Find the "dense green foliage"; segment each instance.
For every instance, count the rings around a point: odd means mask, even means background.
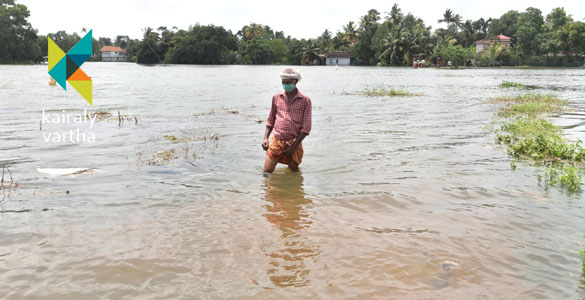
[[[576,21],[562,8],[555,8],[545,17],[538,8],[529,7],[523,12],[512,10],[495,19],[464,20],[462,16],[447,8],[438,21],[447,25],[434,31],[419,18],[409,13],[404,13],[395,3],[387,13],[383,14],[372,8],[356,22],[350,21],[334,34],[326,28],[319,37],[308,39],[297,39],[262,24],[251,23],[235,33],[220,26],[196,24],[185,30],[172,27],[144,28],[141,41],[121,35],[114,41],[108,38],[94,39],[94,60],[101,60],[99,49],[106,45],[115,45],[127,50],[128,61],[150,64],[163,63],[204,64],[323,64],[327,55],[334,51],[349,51],[353,64],[364,65],[399,66],[410,65],[417,59],[425,59],[427,65],[446,64],[449,60],[453,67],[466,66],[530,65],[559,66],[583,65],[585,50],[585,22]],[[25,5],[15,4],[14,0],[0,0],[0,63],[33,62],[41,61],[47,50],[46,37],[37,35],[37,31],[28,23],[29,12]],[[80,34],[61,31],[48,35],[66,52],[85,34],[83,29]],[[493,41],[489,48],[476,54],[474,43],[479,40]],[[498,43],[495,37],[501,34],[512,37],[511,47]]]
[[[169,63],[192,64],[218,64],[233,63],[235,60],[235,52],[237,49],[237,39],[229,32],[222,27],[208,26],[193,26],[187,31],[182,30],[176,33],[172,44],[165,56],[165,62]]]
[[[0,63],[34,62],[38,62],[42,60],[41,48],[37,39],[37,32],[27,20],[30,14],[26,6],[21,4],[15,4],[14,0],[0,0]]]

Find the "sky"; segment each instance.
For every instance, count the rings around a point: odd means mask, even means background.
[[[30,11],[29,23],[43,35],[61,30],[80,33],[82,28],[93,29],[93,37],[108,37],[114,39],[118,35],[127,35],[131,38],[141,39],[143,29],[149,26],[155,28],[162,26],[184,29],[197,23],[204,25],[211,24],[221,26],[235,33],[244,26],[252,22],[270,26],[274,31],[284,31],[285,35],[300,39],[317,37],[327,28],[334,34],[350,21],[359,22],[359,18],[373,8],[379,11],[383,17],[390,11],[393,3],[397,3],[405,14],[409,12],[423,20],[434,29],[446,27],[437,22],[447,8],[467,19],[476,20],[480,18],[497,18],[509,10],[525,11],[526,7],[535,7],[541,10],[545,17],[554,7],[562,7],[577,20],[583,21],[585,16],[585,5],[583,1],[503,0],[478,1],[464,0],[429,1],[401,0],[322,1],[316,0],[277,1],[259,0],[237,1],[225,1],[219,0],[207,1],[171,0],[162,1],[146,0],[105,0],[95,1],[51,0],[16,0],[17,3],[26,5]]]

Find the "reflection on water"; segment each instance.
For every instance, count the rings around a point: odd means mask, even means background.
[[[279,251],[267,254],[271,259],[267,273],[274,284],[281,287],[290,286],[306,286],[309,282],[308,276],[310,271],[305,266],[305,260],[317,255],[317,251],[313,250],[303,235],[303,231],[312,223],[308,210],[312,203],[310,199],[306,199],[303,187],[303,175],[299,172],[290,172],[284,173],[274,173],[266,176],[266,191],[265,198],[268,203],[264,206],[267,211],[265,215],[267,221],[271,223],[282,232],[281,236],[283,245]]]

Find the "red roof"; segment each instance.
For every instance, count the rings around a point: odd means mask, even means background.
[[[99,51],[104,52],[126,52],[126,50],[119,47],[113,46],[105,46]]]
[[[476,44],[489,44],[495,41],[496,42],[511,42],[511,38],[507,36],[501,34],[497,36],[496,37],[496,38],[492,40],[479,40],[474,43]]]

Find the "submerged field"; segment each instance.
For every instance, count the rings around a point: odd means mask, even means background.
[[[572,299],[584,297],[583,265],[585,198],[578,183],[584,151],[577,141],[585,138],[585,69],[541,69],[416,70],[409,68],[303,67],[299,89],[312,98],[313,129],[303,144],[305,151],[300,174],[291,174],[281,165],[271,177],[262,176],[264,153],[260,145],[272,95],[280,90],[279,66],[140,66],[132,64],[86,63],[84,69],[94,83],[94,106],[89,108],[76,92],[47,86],[46,66],[0,66],[0,150],[0,164],[8,165],[13,179],[6,173],[0,197],[0,295],[49,299],[121,297],[272,299],[322,298],[327,299],[384,298],[390,293],[397,298],[437,298]],[[40,124],[42,109],[54,113],[81,113],[97,117],[90,129],[88,124]],[[95,143],[56,143],[44,141],[43,134],[77,131],[95,134]]]

